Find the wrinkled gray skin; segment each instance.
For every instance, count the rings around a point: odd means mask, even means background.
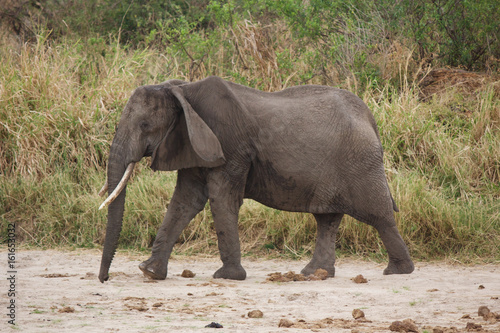
[[[215,272],[214,278],[244,280],[247,274],[242,266],[238,229],[238,212],[244,198],[250,198],[270,207],[287,211],[312,213],[317,221],[317,242],[312,259],[301,272],[309,275],[319,268],[327,270],[330,276],[334,276],[335,242],[337,231],[344,213],[376,228],[389,254],[389,263],[383,274],[398,274],[411,273],[414,268],[407,249],[396,227],[393,211],[397,209],[390,192],[384,171],[382,148],[376,124],[370,110],[358,97],[347,91],[324,86],[300,86],[273,93],[267,93],[229,82],[214,76],[194,83],[172,80],[159,85],[143,86],[136,89],[126,105],[110,150],[108,169],[109,194],[113,191],[129,163],[138,161],[145,156],[152,156],[152,170],[178,170],[177,184],[164,219],[155,239],[151,257],[138,266],[145,274],[155,279],[166,279],[168,260],[175,243],[182,231],[209,200],[212,212],[223,266]],[[108,222],[99,278],[101,282],[107,280],[109,268],[116,249],[122,225],[125,195],[125,189],[108,208]]]

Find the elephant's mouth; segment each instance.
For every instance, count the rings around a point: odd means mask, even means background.
[[[153,146],[149,145],[146,150],[143,157],[151,157],[153,154],[156,148],[156,146]]]

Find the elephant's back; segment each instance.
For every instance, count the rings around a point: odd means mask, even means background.
[[[259,94],[258,102],[249,107],[261,127],[256,142],[258,149],[250,172],[246,191],[247,196],[271,207],[287,210],[320,213],[339,211],[351,214],[358,210],[353,203],[363,190],[380,195],[381,205],[385,205],[387,190],[382,157],[382,148],[373,116],[362,100],[348,91],[324,86],[305,86],[290,88],[278,93],[266,94]]]

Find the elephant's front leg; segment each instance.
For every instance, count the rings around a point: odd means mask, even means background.
[[[311,260],[305,268],[300,272],[306,276],[314,273],[318,268],[325,269],[328,273],[329,278],[335,276],[335,247],[336,237],[340,223],[343,217],[343,214],[314,214],[317,224],[317,235],[316,246]]]
[[[184,229],[189,223],[204,207],[207,201],[207,192],[204,181],[198,179],[192,170],[179,170],[176,188],[170,202],[169,206],[162,224],[159,229],[153,245],[152,254],[150,258],[139,265],[139,267],[144,274],[154,279],[166,279],[167,273],[168,259],[177,240]]]
[[[209,200],[216,230],[220,255],[223,266],[214,273],[213,278],[220,278],[238,280],[244,280],[246,277],[246,272],[241,264],[241,254],[238,230],[238,217],[239,209],[243,201],[243,189],[236,185],[234,181],[227,180],[227,178],[220,175],[214,175],[208,183],[209,193]]]

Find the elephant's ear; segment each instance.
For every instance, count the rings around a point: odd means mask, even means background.
[[[216,167],[225,163],[225,158],[219,141],[211,129],[195,111],[185,98],[182,91],[179,87],[173,87],[169,90],[178,100],[182,107],[183,111],[176,122],[172,126],[161,143],[154,152],[152,157],[151,168],[155,170],[169,171],[195,167]]]

